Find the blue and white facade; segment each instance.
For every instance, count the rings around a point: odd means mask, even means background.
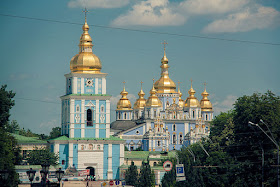
[[[61,96],[62,107],[61,124],[61,132],[62,136],[50,141],[51,145],[51,150],[59,155],[59,163],[65,170],[69,167],[74,167],[78,170],[90,169],[90,175],[94,175],[98,179],[119,179],[119,166],[124,163],[124,141],[118,138],[110,136],[110,96],[106,92],[106,73],[101,73],[101,63],[98,57],[92,53],[92,40],[88,33],[89,28],[86,21],[83,27],[83,33],[80,39],[80,50],[78,54],[73,57],[70,63],[70,73],[65,75],[66,81],[66,91],[65,95]]]

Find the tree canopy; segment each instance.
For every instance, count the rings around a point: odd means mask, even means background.
[[[30,152],[28,155],[27,160],[30,165],[39,165],[43,164],[56,165],[58,164],[58,155],[52,152],[51,152],[49,148],[41,148],[35,147],[35,149],[31,151]]]

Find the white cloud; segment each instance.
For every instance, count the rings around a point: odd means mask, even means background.
[[[176,26],[181,25],[185,23],[187,19],[182,15],[173,10],[173,9],[168,0],[148,0],[146,1],[142,1],[136,4],[131,8],[133,9],[129,11],[125,14],[121,15],[114,20],[113,19],[112,25],[116,26],[133,25],[159,26]]]
[[[249,0],[186,0],[180,3],[180,7],[187,13],[185,14],[198,14],[202,15],[209,14],[217,14],[226,13],[230,12],[235,11],[241,8],[245,5],[249,3]]]
[[[280,12],[271,7],[265,7],[260,5],[256,5],[252,7],[248,7],[242,11],[232,14],[228,15],[226,19],[220,19],[213,22],[206,26],[203,30],[204,33],[227,33],[240,32],[244,32],[256,29],[263,29],[275,26],[277,24],[279,24],[280,18]]]
[[[125,6],[129,3],[129,0],[71,0],[68,4],[69,7],[72,8],[80,7],[85,8],[83,7],[92,8],[119,8]]]
[[[238,97],[237,96],[229,95],[223,100],[224,101],[218,102],[213,103],[213,107],[216,115],[220,114],[220,112],[226,112],[233,108],[233,104],[234,104]]]

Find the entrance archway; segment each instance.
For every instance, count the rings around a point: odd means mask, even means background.
[[[95,168],[91,167],[89,167],[85,168],[90,170],[89,176],[91,177],[89,178],[95,180]]]

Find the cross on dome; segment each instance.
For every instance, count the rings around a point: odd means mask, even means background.
[[[168,44],[164,39],[164,42],[160,43],[164,45],[164,56],[166,56],[166,45]]]
[[[87,19],[87,13],[89,12],[86,8],[85,6],[85,10],[81,11],[85,13],[85,22]]]

